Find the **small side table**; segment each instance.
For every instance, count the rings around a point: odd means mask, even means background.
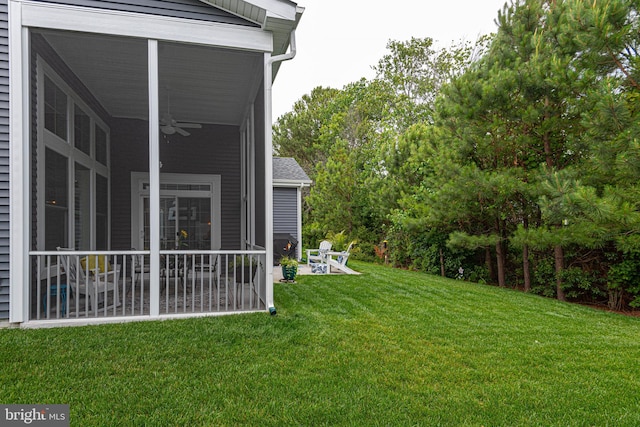
[[[60,293],[61,313],[62,317],[66,317],[66,310],[67,306],[66,302],[67,298],[67,284],[50,284],[50,290],[49,295],[51,299],[57,297],[58,288],[60,289]],[[43,307],[46,314],[47,311],[47,297],[46,293],[43,297]]]

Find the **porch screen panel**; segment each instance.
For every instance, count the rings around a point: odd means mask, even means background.
[[[255,100],[254,106],[255,110],[255,180],[256,196],[255,200],[256,206],[255,229],[256,237],[256,244],[263,247],[267,247],[266,240],[266,203],[264,187],[266,182],[272,183],[272,177],[265,176],[265,111],[264,84],[262,84]]]

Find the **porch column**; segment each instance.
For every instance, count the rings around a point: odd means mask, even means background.
[[[10,233],[9,237],[10,253],[9,257],[10,267],[9,284],[10,288],[9,303],[9,322],[14,323],[27,322],[29,314],[30,270],[29,255],[30,245],[29,198],[31,194],[30,183],[30,154],[29,119],[30,115],[29,90],[29,29],[22,26],[22,2],[8,1],[9,20],[8,24],[10,73],[9,78],[11,87],[9,100],[10,106],[9,140],[10,164],[9,213]]]
[[[273,192],[273,176],[272,153],[272,60],[270,53],[265,53],[264,60],[264,124],[265,154],[264,158],[265,182],[264,193],[265,191],[265,216],[266,276],[266,304],[268,309],[274,306],[273,289]]]
[[[148,47],[149,122],[149,180],[150,184],[149,193],[150,219],[150,317],[159,317],[160,281],[160,195],[160,169],[159,126],[159,112],[158,107],[159,103],[158,48],[158,40],[148,40]]]

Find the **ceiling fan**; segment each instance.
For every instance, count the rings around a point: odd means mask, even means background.
[[[167,113],[161,118],[160,123],[160,129],[164,134],[168,135],[172,135],[176,133],[186,137],[190,135],[190,133],[183,129],[197,129],[202,128],[202,124],[196,123],[180,122],[175,120],[172,116],[170,112],[170,100],[169,95],[167,95],[168,99],[167,109]]]

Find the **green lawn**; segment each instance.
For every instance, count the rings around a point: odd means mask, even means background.
[[[202,319],[40,330],[0,330],[1,374],[0,403],[69,403],[73,426],[143,425],[147,426],[272,425],[436,425],[513,426],[517,425],[564,426],[640,426],[640,320],[507,290],[354,262],[362,276],[299,276],[296,284],[275,284],[276,317],[263,313]]]

